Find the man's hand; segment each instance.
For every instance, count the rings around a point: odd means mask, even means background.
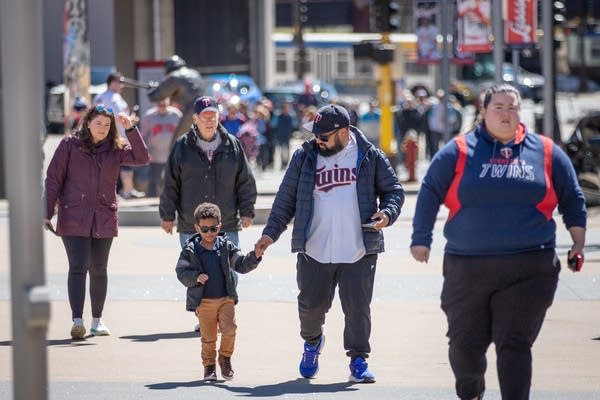
[[[262,236],[256,243],[255,246],[255,254],[257,258],[258,258],[262,257],[266,249],[273,243],[273,238],[272,240],[269,236],[263,235]]]
[[[250,217],[241,217],[241,224],[243,228],[247,228],[251,226],[253,223],[253,219]]]
[[[385,227],[389,224],[389,218],[387,214],[383,212],[376,212],[371,216],[371,220],[373,221],[377,221],[377,222],[373,227],[373,229],[378,230],[380,230]]]
[[[427,263],[429,258],[430,253],[430,249],[424,246],[412,246],[410,249],[412,255],[415,260],[419,262],[423,262]]]
[[[173,232],[173,230],[174,222],[172,221],[161,220],[161,228],[168,234],[172,234]]]

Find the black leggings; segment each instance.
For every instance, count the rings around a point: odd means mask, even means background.
[[[487,366],[486,351],[490,343],[494,342],[497,355],[497,370],[502,399],[521,400],[529,399],[532,371],[531,349],[541,328],[547,308],[552,304],[557,285],[560,263],[553,248],[525,253],[494,256],[460,256],[446,253],[444,257],[444,283],[441,298],[442,307],[448,319],[449,360],[456,379],[456,393],[460,399],[473,399],[485,389],[484,375]]]
[[[101,238],[97,239],[89,237],[64,236],[62,238],[67,254],[69,263],[68,286],[68,292],[69,300],[72,312],[72,318],[82,318],[85,299],[86,277],[88,270],[90,275],[90,294],[92,310],[92,317],[97,318],[101,318],[107,291],[107,266],[108,258],[113,238]]]

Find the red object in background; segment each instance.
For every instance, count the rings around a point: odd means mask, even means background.
[[[520,47],[523,46],[534,45],[536,42],[537,16],[537,0],[507,0],[505,3],[505,12],[506,18],[505,25],[505,41],[507,45]]]
[[[408,182],[416,182],[416,165],[418,154],[418,144],[416,138],[411,135],[412,134],[408,134],[403,144],[403,148],[405,155],[405,160],[404,158],[405,166],[408,171]]]

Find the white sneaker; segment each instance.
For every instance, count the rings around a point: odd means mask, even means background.
[[[97,336],[106,336],[110,335],[110,331],[109,330],[104,324],[100,318],[93,318],[91,327],[90,332],[92,335]]]
[[[71,335],[72,339],[79,340],[81,340],[85,338],[86,330],[82,318],[74,318],[73,321],[73,325],[71,329]]]

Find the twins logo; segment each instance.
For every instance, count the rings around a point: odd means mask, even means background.
[[[208,107],[210,105],[211,101],[211,100],[207,98],[204,98],[200,100],[202,101],[202,102],[205,107]]]
[[[500,153],[503,157],[507,159],[511,158],[513,153],[511,148],[509,147],[504,147],[500,149]]]
[[[336,187],[350,185],[354,181],[356,181],[356,168],[340,168],[336,163],[333,169],[329,169],[327,170],[325,166],[316,170],[316,181],[315,183],[317,190],[324,192],[328,192]]]
[[[314,123],[318,123],[321,119],[322,117],[322,115],[318,113],[317,112],[314,118]]]

